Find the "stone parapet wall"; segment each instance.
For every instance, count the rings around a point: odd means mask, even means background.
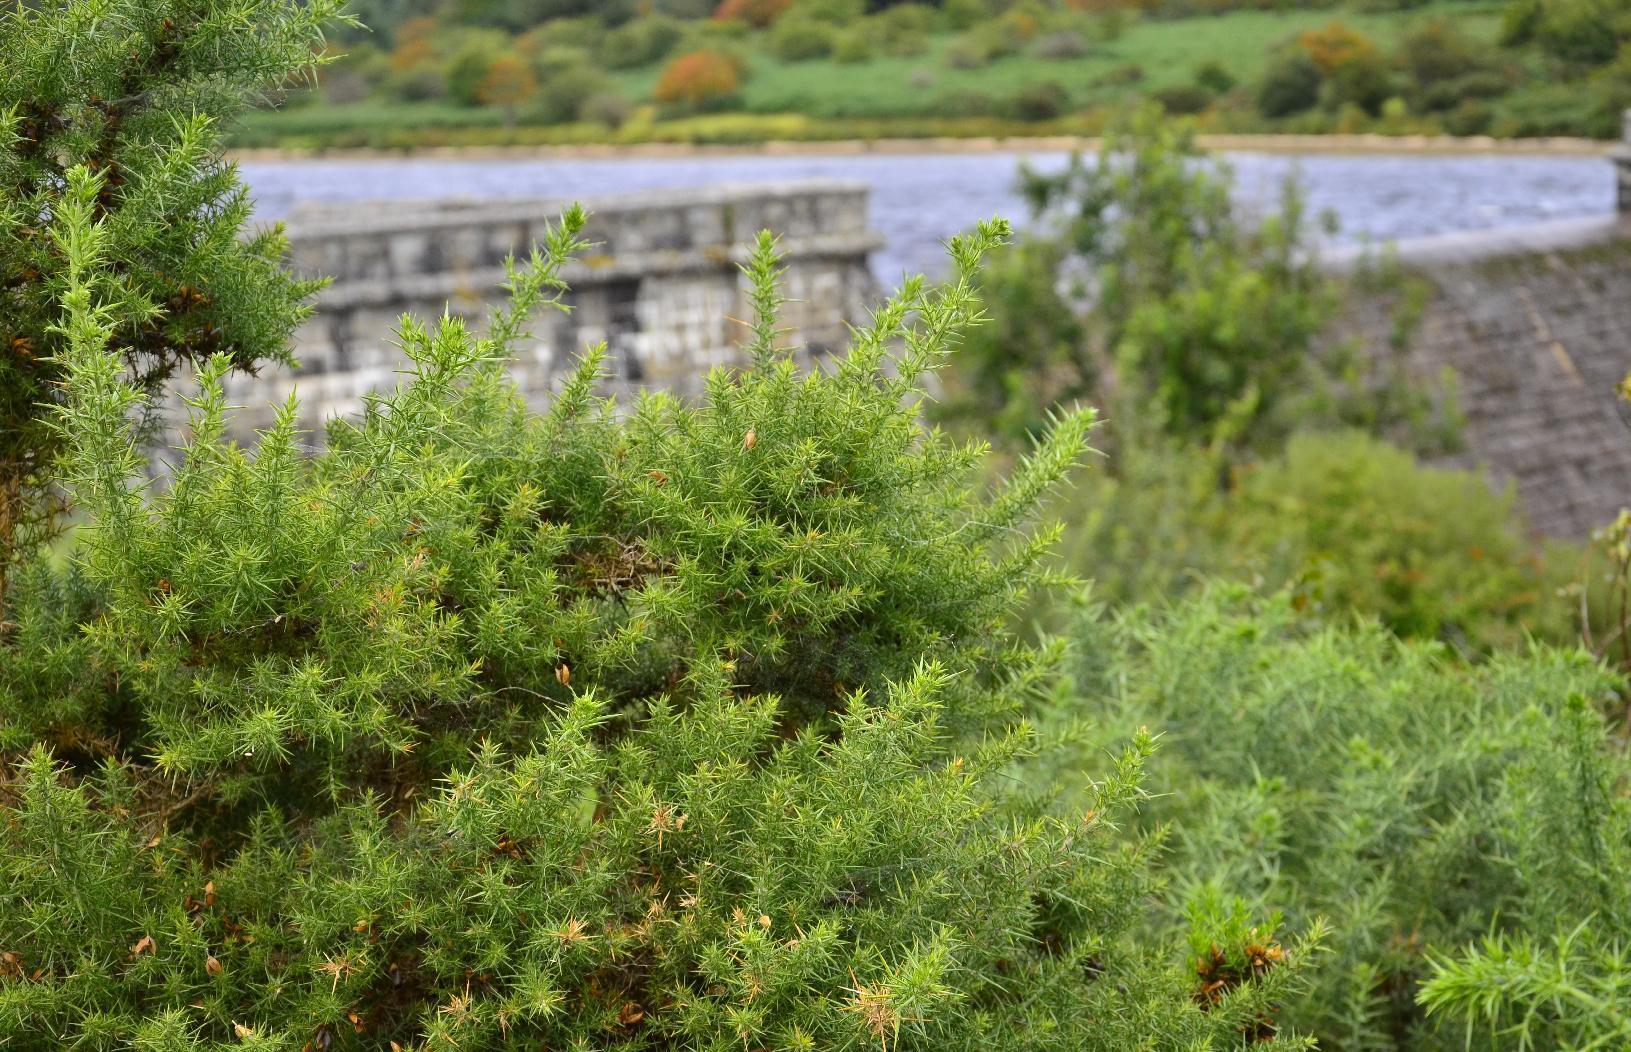
[[[509,252],[532,244],[572,201],[561,199],[486,199],[303,206],[288,223],[296,270],[327,275],[340,284],[362,279],[387,280],[498,267]],[[867,185],[856,182],[811,180],[794,182],[730,185],[684,190],[623,194],[585,203],[591,214],[585,237],[595,245],[587,259],[609,259],[661,252],[693,252],[749,243],[759,230],[768,229],[787,239],[820,235],[868,237]]]
[[[567,268],[569,314],[542,312],[518,352],[511,372],[522,392],[535,403],[545,402],[579,353],[595,344],[607,344],[610,391],[658,387],[689,394],[699,391],[710,368],[739,361],[749,308],[740,267],[760,229],[774,231],[785,254],[787,306],[783,316],[787,344],[815,357],[843,347],[849,325],[861,322],[880,297],[867,257],[882,241],[867,228],[868,191],[865,185],[826,180],[625,195],[585,203],[592,214],[584,235],[593,246]],[[302,427],[318,432],[326,418],[360,412],[366,394],[393,386],[407,360],[391,339],[402,314],[433,320],[447,311],[478,327],[500,297],[506,256],[524,257],[570,203],[551,199],[471,202],[390,202],[302,208],[289,223],[294,269],[334,279],[318,298],[316,314],[295,335],[298,369],[232,379],[228,397],[245,408],[238,421],[245,430],[266,426],[292,386],[299,391]]]

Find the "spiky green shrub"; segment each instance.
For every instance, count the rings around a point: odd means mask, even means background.
[[[968,275],[1001,226],[953,244],[958,279],[941,289],[910,282],[828,373],[802,375],[777,345],[775,245],[761,238],[751,269],[757,315],[748,370],[714,372],[696,405],[655,393],[620,408],[593,396],[599,357],[590,353],[546,414],[528,412],[501,365],[532,309],[556,302],[583,217],[571,212],[542,252],[512,274],[513,300],[476,339],[458,321],[401,326],[412,375],[306,458],[292,400],[251,450],[232,443],[221,382],[230,358],[207,358],[167,490],[145,491],[133,420],[145,402],[107,346],[119,314],[99,296],[119,242],[95,204],[103,180],[81,166],[71,170],[55,230],[64,247],[62,479],[86,522],[69,572],[37,560],[21,576],[16,629],[0,641],[0,1031],[11,1048],[257,1048],[1094,1049],[1221,1047],[1268,1033],[1291,969],[1242,965],[1200,999],[1165,945],[1129,942],[1148,888],[1147,845],[1119,837],[1150,743],[1136,738],[1073,809],[1008,791],[1035,739],[1023,712],[1048,686],[1057,648],[1025,646],[1005,629],[1053,535],[1027,527],[1039,497],[1078,456],[1091,418],[1074,413],[994,492],[975,485],[982,454],[920,427],[918,386],[977,311]],[[1197,917],[1195,939],[1239,956],[1232,917]]]
[[[280,268],[286,243],[276,226],[239,238],[251,204],[218,149],[220,125],[252,99],[310,70],[323,27],[341,6],[339,0],[52,0],[36,4],[10,4],[0,14],[0,625],[6,621],[6,575],[15,550],[39,540],[56,520],[54,503],[44,499],[57,446],[45,409],[59,399],[65,341],[56,327],[69,254],[48,222],[63,207],[67,170],[83,164],[101,175],[91,210],[103,220],[110,265],[85,276],[106,311],[108,349],[119,356],[138,385],[150,391],[181,369],[218,352],[240,369],[287,358],[286,341],[316,283],[294,279]]]
[[[1284,1018],[1318,1037],[1325,1049],[1460,1049],[1470,1034],[1473,1048],[1620,1048],[1626,1035],[1624,962],[1631,951],[1631,803],[1625,742],[1604,723],[1605,707],[1621,713],[1616,680],[1584,652],[1539,649],[1503,653],[1470,668],[1439,645],[1402,642],[1373,624],[1331,626],[1305,618],[1284,594],[1265,600],[1232,586],[1213,588],[1181,604],[1114,616],[1086,610],[1077,629],[1079,690],[1092,708],[1099,743],[1130,727],[1146,726],[1162,739],[1150,777],[1169,791],[1147,809],[1145,821],[1170,824],[1171,908],[1232,893],[1283,911],[1292,930],[1325,917],[1333,927],[1324,953],[1312,964],[1313,992],[1289,1004]]]

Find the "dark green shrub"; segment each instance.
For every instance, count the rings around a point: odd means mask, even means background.
[[[1022,187],[1037,223],[1029,239],[1055,241],[1054,248],[1029,252],[982,280],[982,293],[995,320],[992,339],[976,332],[955,361],[942,411],[949,417],[1002,423],[1005,434],[1020,436],[1038,427],[1052,407],[1086,399],[1110,407],[1112,418],[1143,421],[1151,430],[1215,440],[1225,431],[1266,441],[1283,432],[1269,423],[1283,399],[1308,387],[1318,360],[1312,341],[1331,314],[1330,288],[1305,251],[1308,231],[1295,196],[1287,198],[1285,214],[1252,230],[1237,222],[1226,168],[1203,162],[1191,132],[1148,110],[1108,134],[1094,162],[1075,158],[1055,176],[1024,172]],[[1033,330],[1040,324],[1054,335],[1045,338]]]
[[[1106,42],[1113,42],[1120,39],[1124,34],[1131,20],[1126,9],[1115,7],[1099,15],[1095,22],[1095,27],[1098,38]]]
[[[1395,50],[1394,61],[1405,77],[1417,91],[1480,74],[1494,75],[1499,65],[1499,57],[1485,44],[1469,35],[1451,18],[1438,17],[1414,25],[1402,36]]]
[[[933,8],[925,4],[909,1],[890,5],[872,17],[870,24],[885,38],[893,34],[921,37],[933,29],[936,22],[936,14]]]
[[[1055,119],[1067,112],[1070,106],[1069,91],[1056,81],[1042,81],[1026,85],[1018,90],[1009,100],[1006,108],[1009,115],[1015,119],[1023,121],[1043,121]]]
[[[1501,74],[1490,72],[1476,72],[1454,80],[1435,83],[1419,94],[1416,107],[1425,112],[1442,112],[1454,110],[1467,103],[1491,99],[1502,95],[1511,90],[1512,84]]]
[[[1114,617],[1091,611],[1078,627],[1079,683],[1099,732],[1079,753],[1085,759],[1129,729],[1145,725],[1163,736],[1151,772],[1169,792],[1146,811],[1149,824],[1168,823],[1172,910],[1228,891],[1283,911],[1292,931],[1325,917],[1333,926],[1310,993],[1287,1004],[1284,1018],[1320,1038],[1320,1047],[1430,1050],[1616,1047],[1625,1033],[1631,942],[1631,892],[1619,876],[1631,862],[1631,800],[1622,791],[1631,765],[1595,706],[1618,705],[1615,680],[1585,653],[1541,649],[1497,655],[1484,665],[1466,667],[1437,646],[1403,643],[1373,625],[1322,626],[1298,613],[1288,595],[1260,601],[1241,589],[1215,587],[1186,603]]]
[[[1350,610],[1376,617],[1399,635],[1442,640],[1481,650],[1520,645],[1527,634],[1566,640],[1576,631],[1567,603],[1556,596],[1558,581],[1546,576],[1510,493],[1495,493],[1477,473],[1418,467],[1407,453],[1356,433],[1294,436],[1283,455],[1243,472],[1230,501],[1230,544],[1260,552],[1259,571],[1270,581],[1291,583],[1306,602],[1335,616]]]
[[[654,15],[635,19],[607,33],[598,49],[601,65],[613,69],[630,69],[655,64],[668,56],[684,36],[683,26],[675,19]]]
[[[1337,622],[1356,615],[1378,620],[1398,635],[1443,642],[1472,654],[1519,646],[1529,637],[1564,643],[1578,637],[1579,598],[1573,586],[1583,577],[1583,554],[1564,545],[1542,550],[1531,538],[1509,495],[1494,493],[1476,473],[1426,468],[1397,448],[1358,432],[1295,435],[1285,450],[1233,470],[1214,453],[1135,435],[1118,443],[1108,476],[1086,480],[1067,517],[1067,565],[1095,581],[1096,594],[1117,605],[1185,593],[1200,580],[1225,578],[1289,591],[1301,609]]]
[[[1613,59],[1622,41],[1628,38],[1625,23],[1629,6],[1617,0],[1556,0],[1547,4],[1534,33],[1535,41],[1549,53],[1568,63],[1583,66],[1600,65]]]
[[[1622,110],[1628,99],[1615,93],[1600,94],[1588,83],[1560,80],[1546,83],[1530,84],[1501,98],[1496,113],[1501,133],[1508,136],[1539,137],[1558,135],[1581,135],[1606,139],[1616,138],[1621,132]]]
[[[1214,100],[1214,94],[1198,84],[1181,84],[1159,89],[1152,93],[1152,97],[1166,113],[1174,115],[1191,115],[1201,113],[1210,107]]]
[[[1318,105],[1322,80],[1319,70],[1309,55],[1300,49],[1284,49],[1268,65],[1258,86],[1257,103],[1259,110],[1268,118],[1280,118],[1304,112]]]
[[[528,51],[532,58],[535,75],[541,80],[547,80],[563,70],[576,67],[590,66],[594,64],[591,56],[583,51],[573,47],[550,46]]]
[[[1236,78],[1222,64],[1214,60],[1206,62],[1197,67],[1193,80],[1196,85],[1215,95],[1222,95],[1236,86]]]
[[[525,116],[529,123],[550,125],[573,122],[586,117],[585,108],[591,100],[608,95],[615,90],[606,74],[585,62],[552,67],[547,76],[539,82],[539,87]]]
[[[993,255],[979,274],[979,293],[990,320],[987,326],[972,333],[945,376],[946,388],[935,412],[943,418],[958,420],[982,434],[997,434],[1012,439],[1032,433],[1044,425],[1051,407],[1087,397],[1097,377],[1094,365],[1084,353],[1088,329],[1073,297],[1068,296],[1059,277],[1069,251],[1064,239],[1032,237]]]
[[[1334,68],[1323,87],[1322,100],[1332,109],[1353,105],[1372,117],[1378,115],[1386,101],[1395,95],[1396,88],[1392,71],[1387,60],[1378,52],[1367,52],[1342,63]]]
[[[858,21],[866,14],[867,6],[865,0],[798,0],[795,7],[795,14],[820,20],[836,26],[848,26]]]
[[[606,24],[592,17],[556,18],[539,26],[526,35],[538,39],[540,48],[558,48],[574,50],[589,55],[597,53],[608,31]]]
[[[947,28],[954,30],[966,30],[992,16],[994,5],[986,0],[945,0],[939,5],[941,19]]]
[[[1214,480],[1238,457],[1276,451],[1288,435],[1304,426],[1360,426],[1397,437],[1416,448],[1442,450],[1453,435],[1453,412],[1440,386],[1404,374],[1390,355],[1360,360],[1352,343],[1329,335],[1348,287],[1320,267],[1311,240],[1315,232],[1293,183],[1283,186],[1279,212],[1245,222],[1236,210],[1228,166],[1209,160],[1196,148],[1192,130],[1148,109],[1108,133],[1094,162],[1074,158],[1057,174],[1022,173],[1022,185],[1033,219],[1023,250],[1003,253],[980,279],[991,327],[974,333],[951,364],[939,416],[1013,439],[1040,428],[1052,407],[1085,401],[1104,406],[1116,425],[1112,454],[1169,437],[1217,450]],[[1405,318],[1414,299],[1399,296],[1388,309]],[[1399,349],[1410,340],[1408,324],[1395,333]],[[1384,285],[1397,275],[1377,272]]]
[[[1487,134],[1490,130],[1495,118],[1495,112],[1489,104],[1481,99],[1476,97],[1462,100],[1441,117],[1445,131],[1452,135],[1463,136],[1471,136]]]
[[[768,47],[772,54],[783,61],[794,62],[824,58],[830,56],[835,46],[839,31],[828,23],[796,15],[780,20],[769,33]]]
[[[749,29],[743,23],[731,21],[721,22],[710,21],[687,23],[685,37],[673,51],[681,54],[699,51],[710,51],[728,54],[739,64],[745,63],[747,54],[751,48]]]
[[[651,0],[648,4],[654,12],[681,19],[702,19],[710,16],[717,6],[714,0]]]
[[[972,52],[976,48],[990,61],[1020,54],[1029,42],[1029,38],[1019,31],[1011,18],[993,18],[972,27],[959,35],[956,42]]]
[[[832,56],[835,61],[842,64],[857,64],[869,61],[874,55],[874,45],[868,33],[861,27],[857,26],[839,34],[834,43]]]
[[[1509,0],[1502,13],[1502,21],[1498,40],[1502,45],[1517,46],[1533,42],[1545,11],[1545,0]]]
[[[648,6],[650,0],[450,0],[444,7],[459,24],[486,26],[516,33],[550,21],[592,19],[603,27],[617,26],[634,17]],[[415,4],[422,12],[429,6],[421,2]]]
[[[446,67],[445,78],[449,97],[463,106],[480,106],[479,89],[493,67],[505,53],[501,41],[484,37],[470,40],[454,52]]]
[[[882,54],[898,57],[915,57],[928,51],[928,34],[934,23],[934,14],[931,9],[914,2],[891,7],[858,23],[856,27],[869,34],[877,51]]]
[[[448,91],[446,79],[441,70],[428,65],[419,65],[401,70],[393,70],[386,78],[383,85],[386,94],[395,99],[410,102],[420,102],[446,98]]]

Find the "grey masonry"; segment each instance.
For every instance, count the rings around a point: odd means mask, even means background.
[[[566,269],[571,313],[542,312],[512,366],[512,375],[529,401],[544,402],[584,348],[606,344],[612,392],[654,386],[694,394],[712,366],[737,361],[746,332],[746,286],[739,269],[758,230],[775,231],[786,259],[786,343],[813,357],[845,346],[849,325],[861,322],[881,295],[867,261],[881,239],[868,228],[868,188],[863,184],[827,180],[624,195],[587,203],[592,214],[584,236],[594,245]],[[478,325],[501,293],[506,255],[525,256],[570,202],[544,200],[398,202],[304,208],[289,223],[294,269],[333,278],[294,340],[298,369],[235,377],[228,392],[244,429],[265,427],[292,385],[298,388],[303,427],[317,432],[327,418],[360,412],[365,394],[395,385],[407,359],[391,338],[403,313],[434,320],[447,311]]]
[[[1399,262],[1425,281],[1429,292],[1405,354],[1406,368],[1426,383],[1453,374],[1465,448],[1444,463],[1482,469],[1495,485],[1513,487],[1534,531],[1547,536],[1584,540],[1631,503],[1631,407],[1616,390],[1631,371],[1631,117],[1627,115],[1627,140],[1611,153],[1618,185],[1618,214],[1406,241],[1395,246]],[[1390,355],[1390,318],[1382,301],[1359,299],[1349,319],[1371,356]],[[1347,266],[1355,255],[1328,257],[1332,266]]]

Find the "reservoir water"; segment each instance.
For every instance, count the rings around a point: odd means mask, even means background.
[[[270,219],[288,215],[303,201],[331,203],[375,199],[542,197],[587,198],[630,191],[821,177],[857,180],[871,185],[872,224],[888,243],[874,258],[874,269],[889,286],[904,272],[939,272],[944,261],[940,242],[986,216],[1004,215],[1022,226],[1026,209],[1015,191],[1016,173],[1022,160],[1041,170],[1056,170],[1066,162],[1064,153],[933,154],[651,157],[623,159],[406,159],[255,161],[240,166],[257,200],[257,215]],[[1603,157],[1575,155],[1535,156],[1232,153],[1224,155],[1235,171],[1239,201],[1250,211],[1271,210],[1288,175],[1301,181],[1311,213],[1329,213],[1336,222],[1335,243],[1377,242],[1612,213],[1614,206],[1613,166]]]

